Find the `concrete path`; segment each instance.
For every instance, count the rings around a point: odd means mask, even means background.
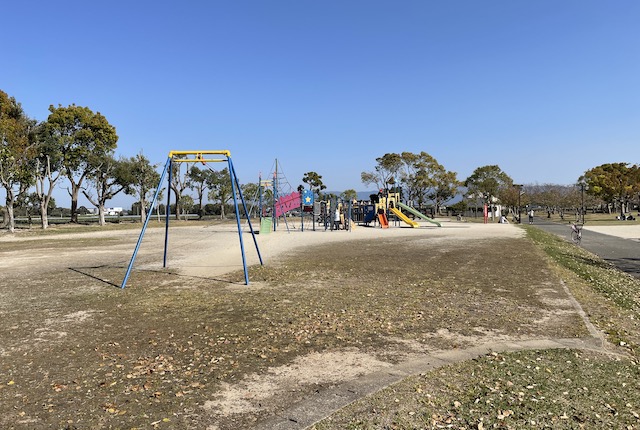
[[[261,430],[299,430],[307,428],[329,416],[336,411],[359,399],[385,388],[410,376],[431,371],[442,366],[473,359],[492,352],[510,352],[523,350],[568,348],[573,349],[590,349],[606,353],[599,336],[586,338],[560,339],[541,339],[524,341],[504,342],[491,342],[467,349],[443,351],[405,362],[385,370],[366,375],[358,379],[335,386],[318,389],[314,396],[302,400],[276,416],[259,423],[255,428]]]
[[[584,249],[597,255],[619,269],[637,278],[640,278],[640,242],[636,239],[627,239],[605,234],[595,232],[584,229],[583,231],[581,245]],[[570,242],[570,224],[565,221],[561,222],[556,218],[549,219],[545,217],[535,217],[533,225],[547,232],[555,234],[564,238]],[[523,217],[523,222],[527,222],[526,217]]]

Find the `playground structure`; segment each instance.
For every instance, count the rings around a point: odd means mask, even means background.
[[[336,197],[326,201],[318,201],[314,203],[310,211],[313,215],[314,225],[316,220],[325,230],[342,230],[349,231],[353,228],[352,217],[352,205],[350,201],[341,201]]]
[[[435,225],[441,228],[441,224],[409,205],[405,204],[400,201],[400,193],[396,192],[383,194],[381,191],[371,203],[363,205],[358,205],[354,207],[354,220],[358,223],[367,225],[378,222],[381,228],[389,228],[389,216],[392,216],[414,228],[420,227],[419,223],[415,221],[416,217]],[[406,211],[412,215],[414,219],[405,214],[402,210]]]
[[[226,150],[215,150],[211,151],[170,151],[152,201],[125,275],[121,285],[124,290],[129,277],[143,238],[165,178],[168,173],[167,202],[168,209],[171,203],[171,178],[174,163],[208,163],[227,162],[231,182],[234,205],[245,279],[245,285],[249,284],[248,270],[242,233],[241,218],[239,208],[239,199],[242,205],[261,265],[263,265],[262,259],[251,222],[249,214],[231,158],[230,151]],[[169,223],[170,211],[167,209],[166,213],[163,267],[167,265],[167,258]]]
[[[351,219],[351,202],[340,202],[337,197],[324,201],[316,200],[313,189],[304,189],[300,185],[295,191],[288,182],[276,158],[275,167],[272,173],[273,179],[263,180],[260,175],[258,189],[259,205],[258,212],[260,216],[260,234],[267,234],[272,231],[276,231],[278,226],[283,222],[288,232],[297,229],[295,220],[299,218],[300,232],[305,230],[305,219],[312,224],[312,228],[315,232],[317,223],[326,230],[350,230],[352,226]],[[339,211],[336,216],[336,207]]]
[[[441,228],[441,224],[424,214],[420,212],[414,208],[399,201],[398,200],[397,204],[399,208],[403,209],[420,218]]]

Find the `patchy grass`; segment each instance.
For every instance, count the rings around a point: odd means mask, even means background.
[[[583,351],[556,350],[518,352],[505,354],[493,353],[475,360],[448,366],[407,379],[352,405],[313,427],[317,430],[338,429],[434,429],[443,428],[466,429],[511,429],[534,428],[570,429],[583,428],[637,428],[640,422],[639,369],[635,362],[614,360],[609,357]]]
[[[135,270],[125,291],[116,288],[125,273],[116,256],[77,272],[63,267],[42,267],[28,275],[7,273],[0,282],[0,317],[9,323],[0,325],[0,426],[18,428],[246,428],[318,388],[313,384],[281,387],[268,402],[253,404],[254,410],[226,415],[202,407],[210,400],[219,398],[225,388],[295,362],[296,358],[329,351],[356,350],[392,364],[414,353],[467,347],[490,340],[585,336],[589,334],[569,303],[561,283],[573,271],[552,265],[532,239],[515,239],[433,242],[428,237],[417,239],[384,239],[329,244],[284,256],[277,265],[250,267],[251,286],[243,286],[241,271],[216,280],[185,276],[166,270]],[[480,417],[498,425],[506,413],[514,429],[527,420],[543,420],[543,407],[530,398],[561,400],[540,378],[549,376],[580,381],[569,385],[567,403],[592,399],[577,415],[588,422],[590,405],[603,417],[603,399],[625,419],[611,423],[629,423],[637,404],[632,394],[628,406],[612,396],[613,387],[599,380],[613,373],[612,384],[635,378],[633,364],[585,353],[553,351],[492,355],[403,381],[409,388],[403,391],[395,386],[380,394],[380,407],[375,399],[365,399],[318,426],[328,428],[416,428],[445,425],[455,412],[454,426],[478,425]],[[68,252],[74,243],[44,240],[31,243],[31,252],[44,245],[48,252]],[[551,415],[577,426],[580,421],[558,406]],[[584,288],[585,298],[595,297],[584,282],[578,275],[570,277],[570,286]],[[589,389],[592,396],[578,394],[578,384]],[[604,318],[614,306],[613,300],[608,308],[597,308]],[[72,254],[79,258],[87,252],[83,246]],[[407,404],[398,421],[396,406]],[[527,364],[540,367],[523,374]],[[516,386],[526,394],[520,402]],[[635,394],[635,382],[625,381]],[[593,377],[581,380],[581,372]]]
[[[553,273],[567,285],[597,327],[607,334],[609,340],[630,354],[629,358],[586,351],[552,350],[489,354],[478,359],[447,366],[427,373],[409,378],[376,394],[356,402],[314,426],[315,430],[344,429],[395,429],[438,428],[483,429],[496,428],[517,429],[526,427],[564,429],[587,428],[640,428],[639,368],[637,359],[638,329],[638,296],[640,281],[615,269],[595,256],[557,237],[530,226],[523,226],[534,243],[550,260]]]
[[[630,353],[637,356],[640,343],[640,280],[617,269],[596,256],[554,235],[544,232],[539,229],[526,226],[527,234],[546,254],[556,265],[555,270],[565,281],[588,314],[591,320],[598,328],[609,336],[609,341],[625,347]]]

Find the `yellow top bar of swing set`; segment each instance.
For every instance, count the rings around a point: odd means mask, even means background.
[[[178,159],[173,161],[178,162],[217,162],[226,161],[228,160],[216,159],[211,159],[203,157],[206,155],[223,155],[229,158],[230,156],[230,151],[226,150],[201,150],[199,151],[170,151],[169,156],[171,158],[178,155],[194,155],[197,157],[193,159]]]

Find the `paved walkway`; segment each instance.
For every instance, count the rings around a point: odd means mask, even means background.
[[[640,242],[636,239],[627,239],[605,234],[593,232],[585,229],[582,236],[581,246],[586,250],[595,254],[619,269],[637,278],[640,278]],[[534,226],[551,233],[558,235],[570,241],[570,224],[565,221],[561,222],[556,218],[549,219],[545,217],[535,217],[534,222]],[[523,222],[527,222],[526,217],[523,217]]]
[[[576,339],[541,339],[524,341],[502,342],[491,342],[467,349],[443,351],[399,364],[391,368],[366,375],[358,379],[335,386],[319,388],[313,396],[302,400],[279,414],[257,424],[254,428],[260,430],[301,430],[309,427],[340,409],[359,399],[383,389],[408,377],[433,370],[442,366],[473,359],[492,352],[508,352],[537,349],[557,349],[561,348],[578,349],[589,349],[607,353],[606,349],[602,347],[602,340],[596,336]]]

